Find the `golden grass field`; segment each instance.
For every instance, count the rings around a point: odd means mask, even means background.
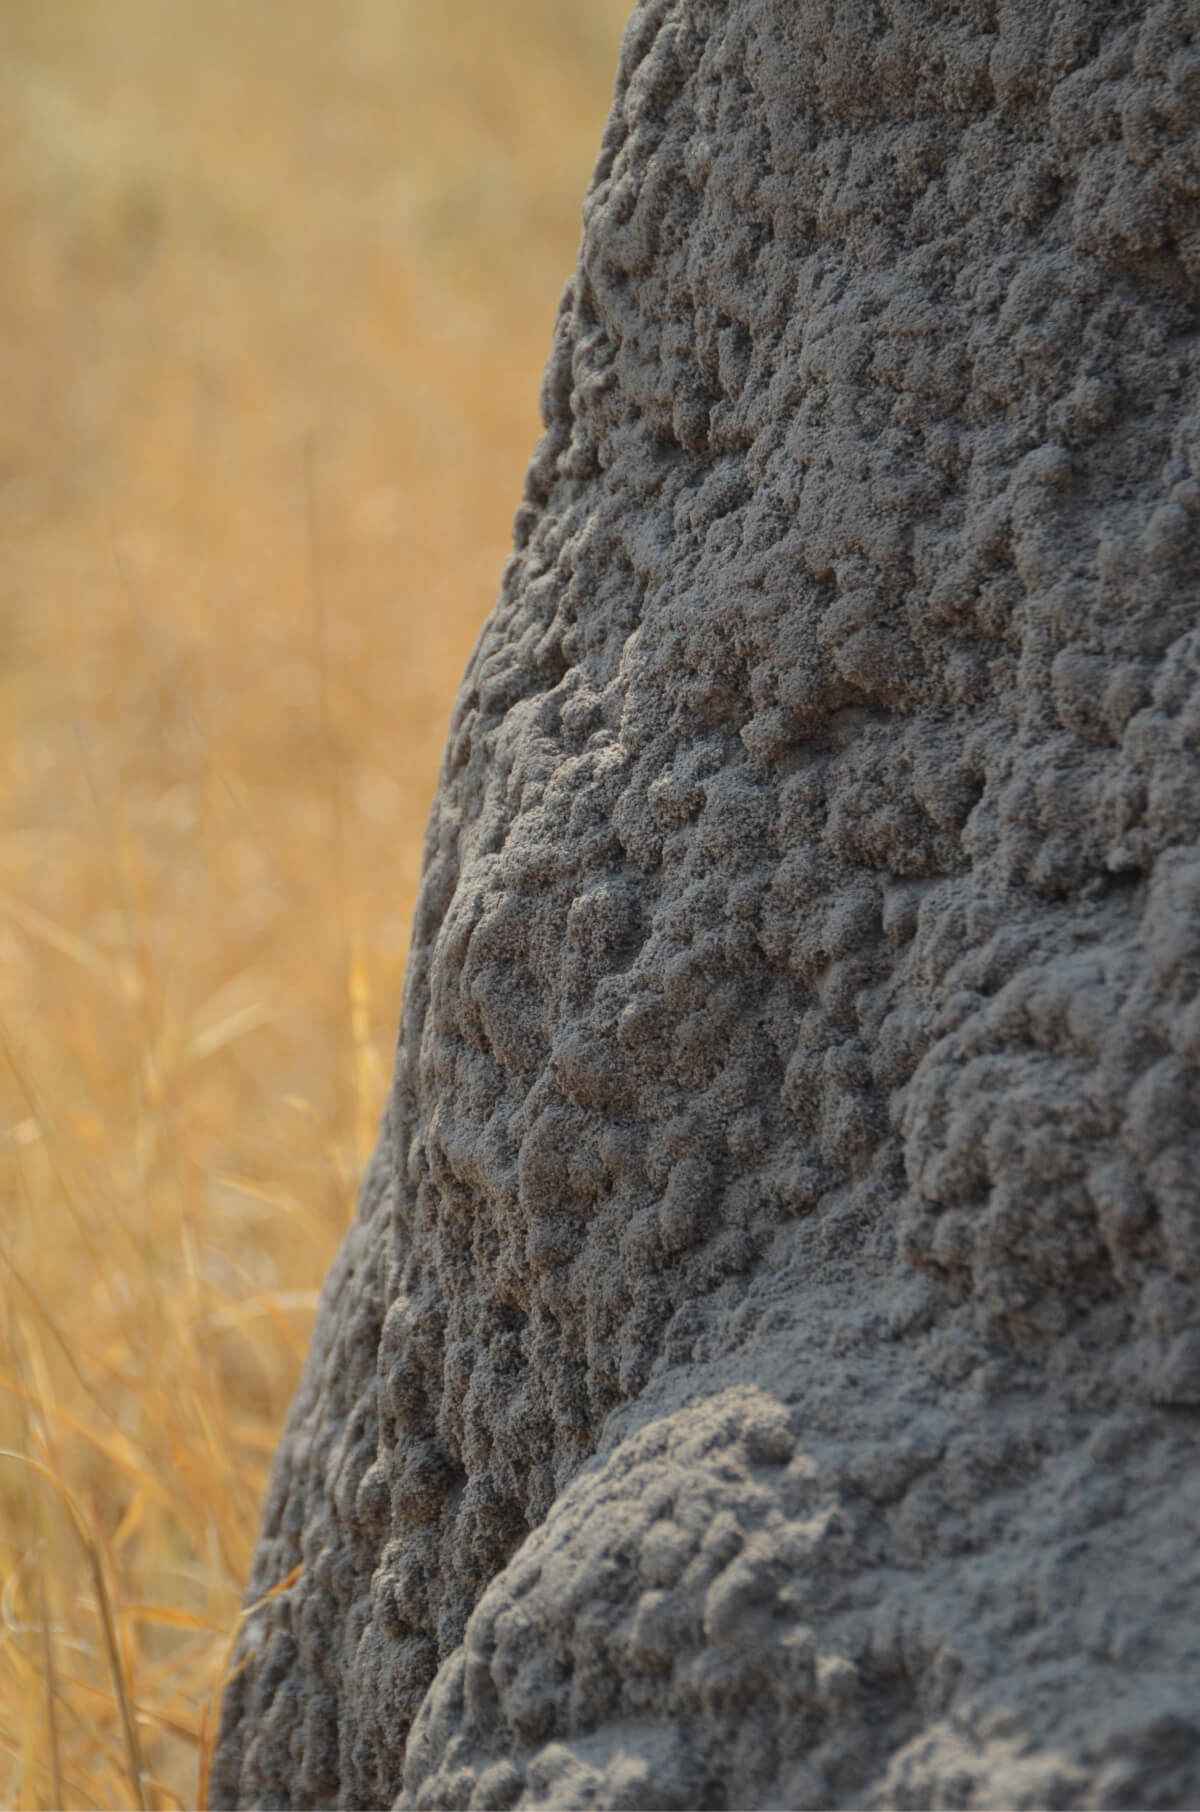
[[[387,1084],[421,844],[450,702],[497,583],[536,425],[537,386],[609,97],[625,0],[291,0],[0,0],[0,1308],[0,1803],[17,1807],[197,1805],[271,1455],[299,1372],[320,1281],[348,1218]]]

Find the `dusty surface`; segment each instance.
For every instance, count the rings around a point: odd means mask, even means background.
[[[544,391],[545,423],[500,600],[462,687],[429,834],[391,1108],[359,1219],[334,1270],[268,1502],[252,1596],[304,1565],[299,1581],[251,1617],[225,1717],[217,1803],[445,1807],[1190,1805],[1200,1797],[1200,1558],[1200,991],[1200,47],[1189,5],[653,0],[636,11]]]

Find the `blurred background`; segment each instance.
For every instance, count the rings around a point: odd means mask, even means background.
[[[19,1807],[197,1804],[271,1455],[299,1372],[321,1279],[350,1215],[387,1086],[422,839],[450,703],[498,582],[537,424],[538,382],[608,104],[627,0],[0,0],[0,1449],[0,1804]]]

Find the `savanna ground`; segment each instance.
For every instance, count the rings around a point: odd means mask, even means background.
[[[386,1088],[423,833],[450,702],[498,579],[536,422],[537,384],[608,99],[625,0],[0,0],[0,1448],[0,1802],[17,1807],[197,1804],[271,1455],[299,1371],[320,1281],[349,1216]]]

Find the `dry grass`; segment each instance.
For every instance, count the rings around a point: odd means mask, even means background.
[[[494,591],[535,425],[537,381],[607,100],[625,0],[297,0],[286,7],[222,0],[0,0],[0,710],[0,1584],[0,1803],[17,1806],[195,1805],[271,1453],[301,1364],[318,1284],[345,1225],[386,1085],[423,830],[450,698]]]

